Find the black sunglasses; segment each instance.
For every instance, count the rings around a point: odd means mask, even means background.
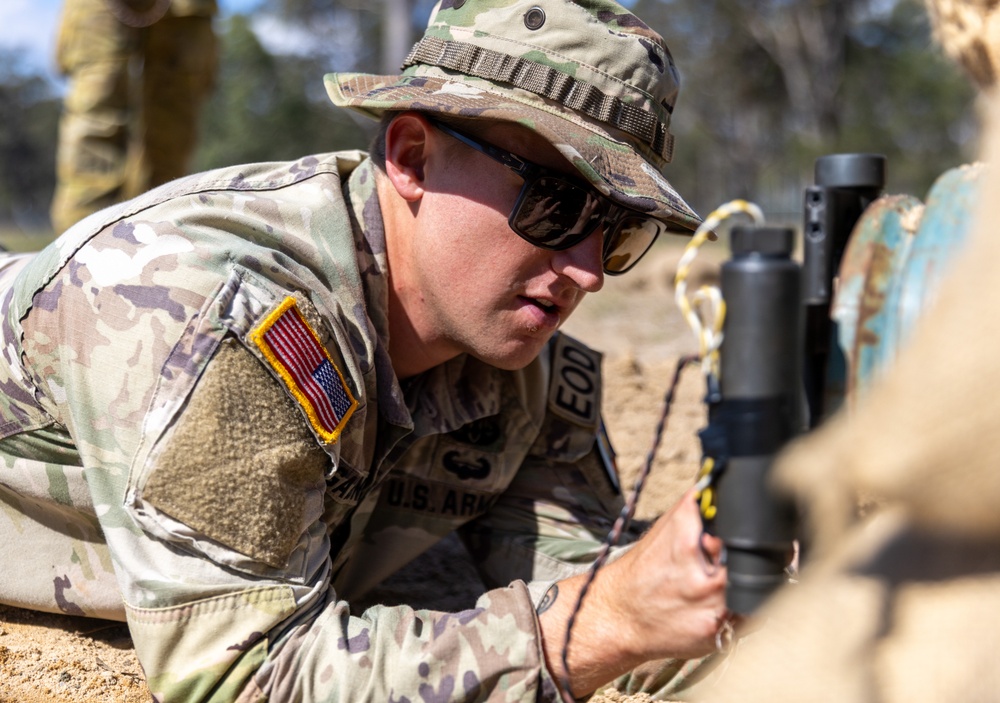
[[[474,138],[436,120],[428,119],[437,129],[506,166],[523,179],[523,184],[508,219],[510,228],[523,239],[540,248],[559,251],[569,248],[583,241],[600,226],[604,225],[603,268],[607,275],[620,275],[631,269],[649,249],[666,226],[659,220],[614,204],[587,184],[529,161],[493,145]]]

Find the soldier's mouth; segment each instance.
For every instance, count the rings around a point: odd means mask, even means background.
[[[536,331],[541,330],[553,330],[559,326],[562,316],[562,308],[557,304],[551,301],[527,296],[523,296],[521,299],[525,305],[524,311],[528,313],[529,327]]]

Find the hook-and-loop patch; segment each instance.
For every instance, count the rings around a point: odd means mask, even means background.
[[[549,410],[558,416],[574,424],[596,430],[600,421],[601,385],[600,373],[601,355],[580,342],[565,334],[559,334],[555,339],[555,347],[552,359],[552,371],[549,393]]]
[[[249,334],[249,339],[260,351],[286,385],[289,391],[299,402],[317,435],[327,443],[336,442],[342,430],[358,403],[351,393],[342,375],[316,333],[310,326],[299,311],[294,297],[289,296]]]

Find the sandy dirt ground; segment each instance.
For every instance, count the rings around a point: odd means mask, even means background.
[[[587,299],[564,329],[604,353],[604,412],[626,490],[630,491],[651,447],[664,396],[679,357],[697,351],[696,341],[673,302],[673,276],[682,247],[668,243],[656,247],[635,271],[625,276],[608,279],[603,292]],[[0,605],[0,703],[146,703],[151,700],[126,627],[122,623],[30,612]],[[696,367],[687,367],[654,464],[638,505],[637,518],[650,519],[667,509],[692,482],[701,455],[696,433],[705,423],[703,379]],[[461,608],[473,603],[480,585],[471,564],[463,563],[458,542],[449,540],[385,583],[377,598],[383,602],[408,602],[420,607]],[[720,242],[706,246],[692,271],[691,285],[715,279],[719,262],[727,255]],[[603,700],[642,703],[649,698],[612,695]],[[446,569],[450,572],[447,579],[436,578]]]

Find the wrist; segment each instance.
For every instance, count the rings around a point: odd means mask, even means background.
[[[617,582],[613,569],[601,569],[588,587],[589,572],[559,581],[551,587],[539,606],[539,616],[545,659],[551,673],[562,688],[568,672],[572,696],[583,696],[647,660],[642,643],[645,638],[639,634],[634,612],[621,599],[622,590]],[[564,654],[567,627],[572,627],[565,663]],[[587,588],[582,604],[578,608],[579,594]]]

